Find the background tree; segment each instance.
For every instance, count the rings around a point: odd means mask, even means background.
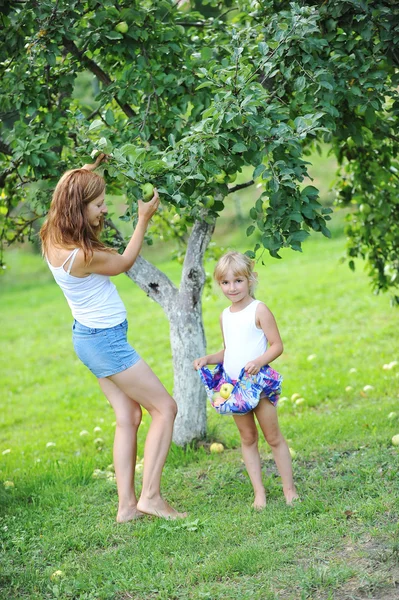
[[[36,224],[45,216],[54,184],[64,170],[87,161],[88,156],[102,150],[112,155],[107,170],[108,190],[126,194],[130,201],[123,219],[135,221],[142,183],[151,182],[161,191],[163,205],[148,236],[173,236],[186,247],[179,289],[153,264],[140,257],[127,275],[162,306],[169,320],[174,369],[174,391],[179,407],[174,440],[181,445],[203,435],[206,427],[205,396],[192,365],[193,358],[206,352],[200,299],[206,279],[202,262],[217,220],[233,190],[261,182],[264,190],[249,212],[253,223],[247,230],[253,258],[265,248],[277,259],[282,246],[298,251],[312,229],[330,236],[326,225],[331,209],[320,206],[317,188],[306,184],[309,150],[323,140],[331,145],[341,165],[340,204],[353,206],[348,227],[349,257],[366,257],[375,290],[396,289],[399,275],[398,88],[398,63],[399,9],[394,1],[291,2],[266,0],[229,2],[121,1],[25,1],[2,2],[0,65],[0,110],[2,122],[0,141],[0,233],[2,246],[30,238]],[[95,109],[75,94],[76,81],[89,73],[97,88]],[[123,247],[123,238],[115,224],[108,223],[108,239],[117,247]],[[252,179],[235,186],[235,176],[245,167],[253,167]]]

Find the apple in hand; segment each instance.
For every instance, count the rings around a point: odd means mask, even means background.
[[[219,393],[222,398],[227,399],[229,398],[234,387],[233,385],[228,383],[224,383],[221,387]]]
[[[154,193],[154,186],[150,183],[145,183],[141,188],[141,189],[143,196],[143,200],[144,202],[148,202],[153,197]]]
[[[124,20],[116,25],[114,29],[118,32],[123,34],[127,32],[128,30],[128,25]]]

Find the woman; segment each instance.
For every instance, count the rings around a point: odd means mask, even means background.
[[[98,379],[101,388],[116,413],[116,427],[114,443],[114,462],[119,501],[117,522],[126,522],[147,514],[170,519],[185,517],[185,513],[176,512],[161,496],[160,483],[162,471],[171,442],[174,421],[177,413],[176,403],[150,368],[127,342],[126,310],[110,277],[123,273],[130,269],[139,255],[149,221],[158,208],[159,200],[157,190],[149,203],[138,201],[138,223],[124,252],[120,254],[106,247],[99,239],[107,209],[104,201],[106,181],[93,170],[106,158],[102,153],[93,164],[65,173],[56,186],[47,218],[40,232],[44,255],[56,281],[64,292],[74,318],[73,341],[76,354]],[[142,405],[152,418],[145,444],[142,492],[138,501],[134,490],[134,479],[137,448],[137,433],[142,417]]]

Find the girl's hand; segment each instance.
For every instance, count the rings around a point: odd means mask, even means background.
[[[159,197],[158,192],[156,188],[154,188],[154,193],[153,197],[149,202],[145,202],[141,200],[138,200],[138,217],[144,219],[147,223],[156,211],[159,205]]]
[[[90,164],[84,164],[82,168],[87,170],[90,171],[94,171],[102,162],[106,162],[108,157],[109,156],[103,153],[100,153],[96,158],[94,163]]]
[[[207,365],[207,356],[199,358],[195,360],[194,359],[193,365],[196,370],[198,370],[203,367]]]
[[[247,363],[244,368],[246,373],[249,375],[257,375],[259,372],[261,368],[261,365],[258,365],[257,361],[255,360]]]

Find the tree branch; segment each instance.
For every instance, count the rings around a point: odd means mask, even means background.
[[[91,59],[87,57],[84,53],[79,50],[73,41],[68,39],[64,35],[63,39],[63,43],[66,49],[74,56],[85,66],[107,87],[113,83],[113,82],[103,70]],[[126,103],[120,102],[116,96],[113,96],[115,100],[127,116],[131,118],[135,116],[135,113],[131,107]]]
[[[234,188],[229,188],[229,193],[232,193],[240,190],[249,187],[255,183],[254,180],[249,180],[251,181],[241,184],[239,184],[233,187]]]
[[[125,274],[138,285],[149,297],[157,302],[162,307],[166,314],[173,310],[173,306],[176,306],[175,302],[178,295],[178,289],[168,277],[161,271],[144,258],[139,256],[132,267]],[[125,242],[123,235],[117,228],[111,219],[105,219],[106,226],[114,231],[116,241],[123,246]]]
[[[179,294],[181,302],[187,306],[191,305],[193,311],[201,300],[202,292],[206,277],[203,265],[203,259],[215,228],[216,218],[213,218],[209,223],[204,219],[209,217],[209,213],[204,209],[203,219],[195,221],[187,246],[186,254],[183,265],[183,269]]]
[[[0,152],[9,156],[12,156],[12,151],[11,147],[0,139]]]

